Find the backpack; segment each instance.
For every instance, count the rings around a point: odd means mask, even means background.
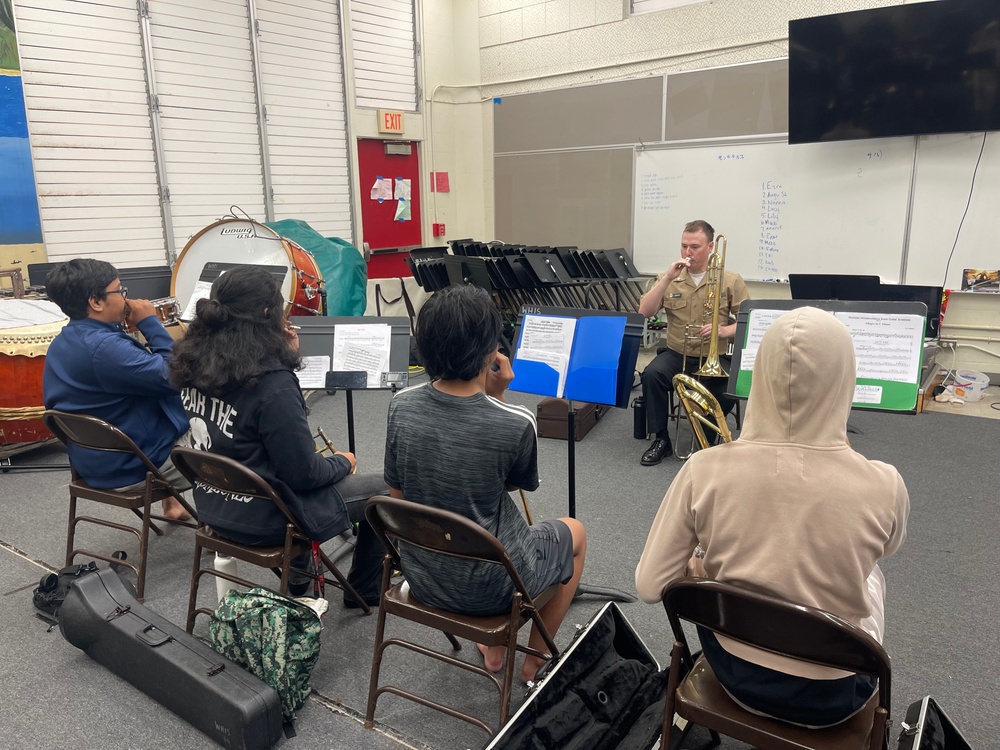
[[[230,590],[220,602],[209,624],[209,641],[218,653],[246,668],[276,690],[281,699],[283,716],[286,722],[291,722],[311,691],[310,683],[311,673],[320,653],[321,622],[317,613],[309,607],[263,588],[254,588],[247,592]]]
[[[38,587],[33,590],[33,603],[36,609],[44,615],[44,619],[51,621],[57,620],[60,607],[65,600],[71,586],[81,577],[99,570],[95,561],[91,561],[85,564],[70,565],[61,569],[57,574],[49,573],[42,577]]]

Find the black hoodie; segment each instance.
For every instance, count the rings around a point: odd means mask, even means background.
[[[190,422],[192,447],[227,456],[253,470],[272,486],[287,504],[308,535],[315,540],[324,541],[348,529],[350,522],[345,504],[333,485],[351,472],[350,462],[343,456],[324,457],[316,453],[298,380],[293,371],[278,365],[261,375],[255,388],[236,388],[217,397],[194,388],[181,389],[181,397]],[[200,520],[223,536],[230,536],[234,541],[279,544],[283,543],[286,518],[271,500],[214,491],[196,483],[193,493]]]

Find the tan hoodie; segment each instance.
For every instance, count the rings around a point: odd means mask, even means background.
[[[698,543],[705,551],[704,565],[709,577],[719,581],[754,584],[788,600],[824,609],[857,624],[871,613],[866,581],[879,559],[894,553],[904,541],[909,502],[903,480],[892,465],[866,459],[849,447],[845,431],[856,380],[854,349],[848,330],[832,314],[805,306],[782,315],[764,335],[755,361],[752,385],[740,439],[697,453],[688,460],[669,487],[654,520],[635,575],[639,597],[650,603],[659,601],[666,583],[683,575],[692,551]],[[834,678],[846,673],[782,658],[720,637],[725,649],[744,659],[801,677]]]

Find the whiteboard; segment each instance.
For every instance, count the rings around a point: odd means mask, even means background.
[[[972,179],[983,142],[984,133],[922,136],[917,140],[916,177],[909,247],[905,278],[907,284],[930,285],[960,290],[963,268],[1000,270],[1000,253],[997,243],[1000,238],[1000,149],[996,133],[990,133],[986,141],[973,190]],[[967,202],[968,213],[958,235]],[[948,257],[954,245],[956,250],[948,266]]]
[[[636,149],[633,192],[633,258],[640,272],[658,273],[679,256],[680,235],[686,222],[704,218],[729,240],[725,267],[751,280],[787,279],[789,273],[877,274],[883,282],[900,282],[914,158],[915,138],[894,138],[874,140],[795,145],[779,141]]]

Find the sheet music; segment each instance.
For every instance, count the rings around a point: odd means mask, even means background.
[[[920,315],[897,315],[845,312],[838,312],[834,315],[848,327],[853,341],[857,363],[857,377],[907,383],[918,382],[922,350],[921,344],[924,321]]]
[[[198,301],[202,299],[206,299],[210,297],[212,282],[198,280],[195,284],[192,294],[181,316],[182,321],[192,321],[196,316],[196,306]]]
[[[332,360],[330,369],[334,371],[366,371],[368,375],[367,388],[379,388],[381,384],[381,375],[388,371],[390,351],[391,326],[383,324],[334,325],[334,346]]]
[[[331,357],[327,356],[306,356],[302,358],[303,369],[296,372],[301,389],[325,389],[326,373],[331,370]]]
[[[759,308],[750,311],[747,327],[747,341],[744,347],[740,363],[740,370],[752,371],[761,340],[766,331],[776,319],[787,312],[787,310],[776,310]]]
[[[520,347],[516,355],[519,360],[540,362],[548,365],[558,372],[557,398],[563,396],[570,355],[577,322],[575,318],[534,315],[524,315]]]

